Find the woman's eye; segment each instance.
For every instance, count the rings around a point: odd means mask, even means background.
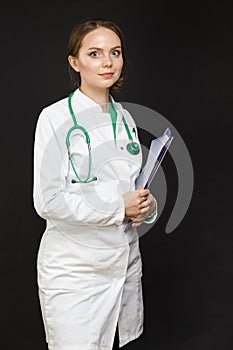
[[[119,56],[121,52],[118,50],[114,50],[113,52],[112,50],[112,55],[115,56]]]
[[[92,52],[90,54],[91,57],[98,57],[99,55],[100,54],[96,51]]]

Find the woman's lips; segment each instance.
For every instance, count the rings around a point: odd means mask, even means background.
[[[113,73],[104,73],[99,75],[102,77],[107,78],[111,78],[113,75]]]

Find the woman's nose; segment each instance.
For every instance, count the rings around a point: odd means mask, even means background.
[[[105,55],[103,58],[103,63],[102,63],[104,67],[108,67],[112,65],[112,61],[109,55]]]

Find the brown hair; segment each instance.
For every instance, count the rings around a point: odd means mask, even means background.
[[[104,27],[109,29],[116,33],[119,38],[120,38],[122,49],[123,62],[123,66],[121,74],[118,80],[111,86],[110,90],[118,90],[122,87],[124,79],[125,61],[125,46],[123,34],[120,28],[114,23],[108,20],[101,18],[87,18],[78,24],[74,26],[70,34],[68,42],[68,56],[77,56],[81,46],[83,38],[90,32],[100,27]],[[69,64],[69,73],[74,86],[76,88],[80,86],[81,80],[80,73],[75,71]]]

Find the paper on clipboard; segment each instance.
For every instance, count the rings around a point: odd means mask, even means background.
[[[173,139],[173,137],[170,128],[167,128],[161,136],[157,138],[152,140],[150,147],[148,156],[145,164],[135,182],[135,190],[141,187],[148,188],[156,173],[169,147]],[[128,230],[132,223],[132,222],[129,218],[125,224],[124,233]]]

